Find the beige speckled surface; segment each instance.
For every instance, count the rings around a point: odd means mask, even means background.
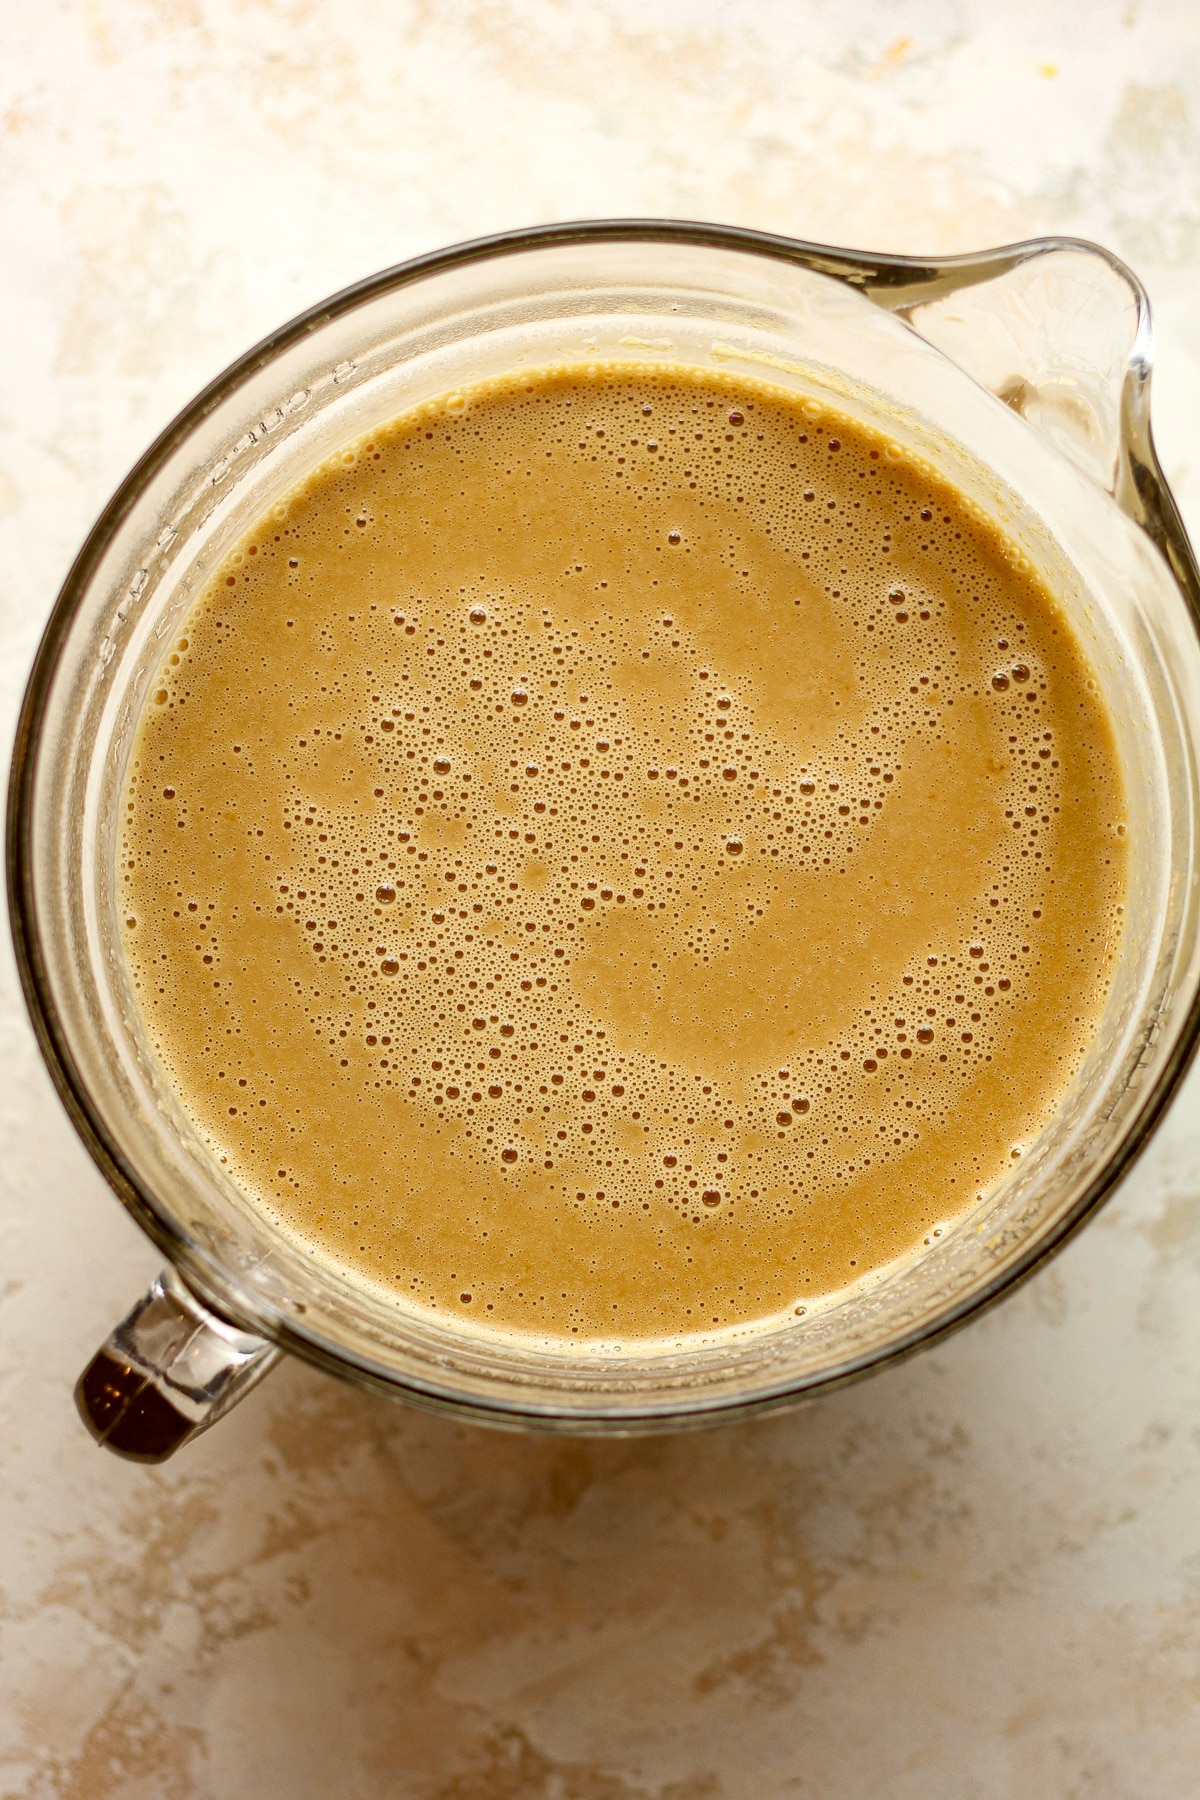
[[[0,1789],[3,1800],[980,1800],[1184,1800],[1200,1795],[1200,1087],[1194,1076],[1149,1153],[1102,1216],[1020,1296],[934,1353],[791,1417],[682,1439],[590,1445],[499,1437],[412,1415],[291,1364],[173,1466],[139,1471],[96,1452],[75,1420],[69,1390],[81,1362],[158,1265],[76,1145],[38,1061],[5,947],[0,975]],[[77,543],[128,464],[181,403],[232,356],[300,306],[388,261],[478,232],[537,220],[621,212],[709,216],[876,248],[950,251],[1052,229],[1098,236],[1136,263],[1158,307],[1160,447],[1194,532],[1200,529],[1200,17],[1193,0],[837,0],[13,0],[0,10],[0,697],[6,740],[39,629]]]

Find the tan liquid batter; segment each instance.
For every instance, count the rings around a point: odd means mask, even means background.
[[[1057,604],[953,489],[889,455],[884,440],[769,385],[698,370],[603,367],[518,375],[410,413],[329,461],[245,537],[202,595],[151,693],[129,770],[121,857],[128,954],[152,1042],[194,1125],[258,1207],[342,1269],[439,1314],[561,1337],[678,1335],[790,1314],[929,1241],[1002,1175],[1046,1120],[1090,1041],[1121,934],[1125,796],[1097,687]]]

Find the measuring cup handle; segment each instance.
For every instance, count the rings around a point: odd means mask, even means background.
[[[106,1340],[82,1374],[75,1388],[76,1404],[85,1425],[98,1444],[129,1460],[160,1463],[221,1417],[267,1373],[281,1353],[269,1341],[236,1328],[203,1305],[171,1268],[165,1271]]]
[[[1084,239],[1045,238],[917,266],[904,259],[883,259],[859,284],[875,303],[903,317],[910,327],[1021,415],[1062,454],[1109,493],[1160,550],[1194,608],[1200,613],[1200,591],[1185,528],[1158,461],[1151,426],[1150,391],[1153,360],[1153,329],[1148,296],[1134,273],[1114,254]]]

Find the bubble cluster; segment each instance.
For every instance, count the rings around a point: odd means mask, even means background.
[[[926,1241],[995,1181],[1041,1127],[1088,1045],[1120,936],[1124,795],[1097,687],[1060,610],[994,527],[940,478],[816,401],[713,371],[599,366],[512,376],[428,405],[338,453],[256,525],[209,583],[151,690],[129,770],[120,856],[129,962],[152,1040],[197,1127],[256,1203],[339,1265],[412,1303],[498,1326],[568,1337],[688,1335],[795,1312]]]

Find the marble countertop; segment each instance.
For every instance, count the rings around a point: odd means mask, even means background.
[[[1200,1792],[1200,1082],[1195,1073],[1145,1156],[1100,1217],[1020,1295],[932,1353],[784,1418],[659,1440],[560,1442],[482,1432],[410,1413],[291,1362],[172,1465],[137,1469],[97,1452],[75,1418],[70,1391],[79,1367],[159,1265],[75,1140],[38,1059],[4,938],[0,967],[0,1800],[1059,1800],[1186,1800]],[[76,546],[126,468],[182,403],[245,346],[304,305],[387,262],[477,233],[536,221],[619,213],[709,217],[878,249],[953,252],[1053,230],[1102,239],[1147,280],[1158,318],[1157,430],[1164,461],[1194,534],[1200,531],[1200,12],[1187,0],[147,0],[46,0],[0,10],[0,706],[7,743],[36,639]]]

